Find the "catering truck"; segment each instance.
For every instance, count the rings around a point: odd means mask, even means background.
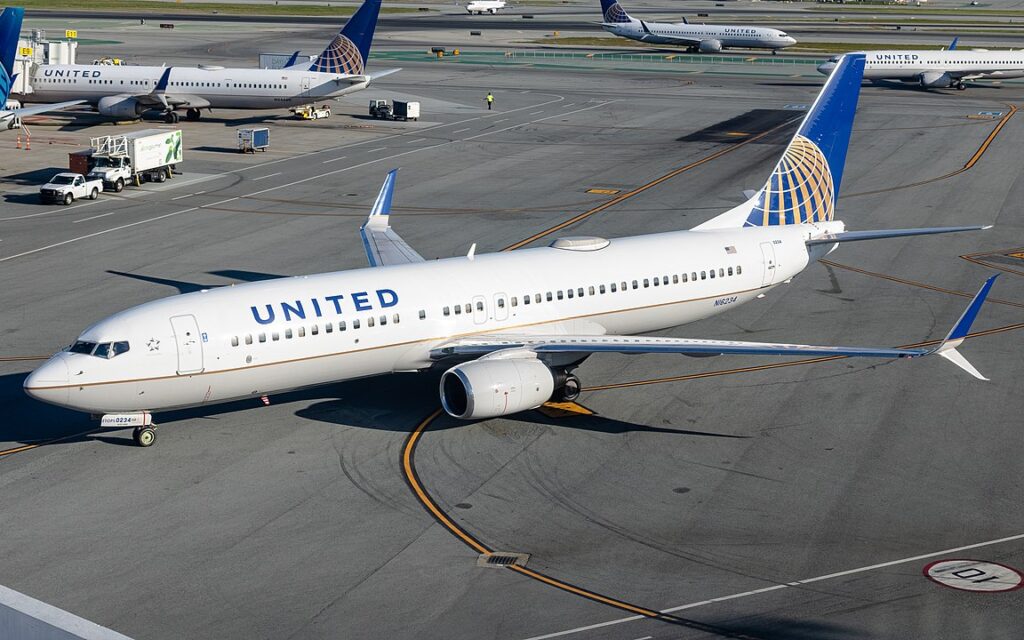
[[[183,159],[181,130],[171,129],[148,129],[115,136],[104,136],[91,139],[91,153],[85,156],[88,167],[87,177],[102,180],[105,189],[120,192],[126,184],[140,185],[145,180],[161,182],[172,177],[172,171]]]

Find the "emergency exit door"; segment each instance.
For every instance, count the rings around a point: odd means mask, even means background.
[[[762,252],[764,268],[762,286],[766,286],[773,283],[777,265],[775,253],[773,244],[769,242],[759,244]]]
[[[175,338],[178,356],[178,365],[177,374],[184,375],[198,373],[204,369],[202,345],[202,336],[199,330],[196,318],[192,315],[183,315],[170,318]]]

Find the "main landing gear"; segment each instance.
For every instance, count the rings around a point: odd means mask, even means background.
[[[175,124],[179,122],[179,115],[173,111],[169,111],[164,113],[164,122],[168,124]]]
[[[186,120],[191,121],[198,121],[201,117],[201,113],[200,109],[196,108],[189,108],[186,112]]]
[[[143,447],[148,447],[154,445],[156,438],[156,431],[155,426],[150,425],[143,427],[136,427],[133,431],[133,439],[136,445]]]
[[[962,91],[966,89],[967,88],[965,83],[961,80],[954,85],[957,90]]]

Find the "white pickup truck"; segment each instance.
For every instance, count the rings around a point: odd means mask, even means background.
[[[40,187],[40,197],[43,202],[59,202],[69,206],[76,198],[83,198],[96,199],[103,190],[103,181],[98,179],[87,179],[79,173],[58,173],[45,184]]]

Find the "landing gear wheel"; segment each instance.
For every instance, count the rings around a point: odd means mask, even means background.
[[[962,91],[966,89],[967,88],[965,84],[966,83],[961,82],[957,83],[956,88],[957,90]]]
[[[201,116],[201,111],[196,108],[189,108],[186,112],[186,120],[191,121],[196,121],[200,120]]]
[[[133,439],[136,444],[141,447],[148,447],[153,445],[156,439],[156,433],[155,428],[148,426],[146,427],[136,427],[133,432]]]
[[[582,387],[580,379],[575,374],[567,374],[564,384],[558,392],[559,401],[572,402],[576,401],[579,397]]]
[[[165,113],[164,118],[165,123],[170,124],[174,124],[179,122],[179,115],[175,112],[173,111]]]

